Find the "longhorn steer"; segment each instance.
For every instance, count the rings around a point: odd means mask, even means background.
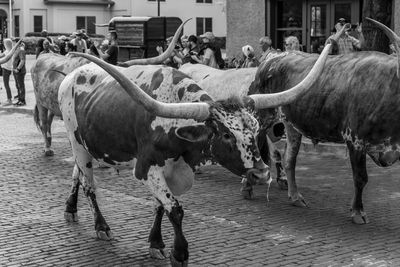
[[[285,159],[285,167],[288,178],[288,196],[296,204],[305,205],[304,199],[298,190],[295,180],[295,171],[296,159],[303,135],[315,141],[322,141],[346,143],[349,151],[355,189],[355,193],[352,203],[352,219],[355,224],[367,223],[368,219],[363,207],[362,198],[363,189],[368,180],[366,168],[366,157],[367,153],[379,166],[390,166],[399,158],[400,124],[398,120],[400,113],[399,105],[400,101],[399,91],[400,81],[396,73],[398,69],[398,58],[383,53],[369,51],[329,57],[325,67],[327,71],[319,77],[311,89],[291,104],[283,106],[282,110],[286,118],[285,126],[287,134],[287,149]],[[303,53],[288,53],[267,61],[261,65],[256,76],[257,87],[264,92],[269,93],[283,91],[299,81],[304,77],[316,60],[317,56]],[[383,28],[396,45],[399,57],[398,43],[400,39],[388,28]],[[375,22],[382,28],[382,24]]]
[[[157,203],[155,220],[149,236],[150,246],[150,253],[153,257],[162,258],[166,256],[161,234],[161,220],[165,210],[174,228],[175,238],[171,258],[173,264],[186,264],[188,259],[188,245],[182,231],[183,210],[176,198],[191,187],[194,175],[192,169],[211,158],[237,175],[245,175],[249,179],[268,177],[267,168],[260,156],[256,143],[256,135],[259,129],[258,122],[238,100],[225,100],[216,102],[192,80],[180,71],[168,67],[152,66],[135,66],[118,71],[110,65],[87,54],[83,55],[101,66],[116,79],[118,83],[93,64],[85,65],[68,75],[61,84],[59,94],[59,102],[76,163],[74,168],[72,190],[66,204],[66,220],[77,220],[77,193],[81,184],[92,208],[94,215],[96,232],[100,238],[107,239],[111,237],[110,229],[103,216],[96,201],[96,197],[92,166],[92,158],[117,168],[121,165],[136,161],[134,175],[148,186]],[[326,57],[325,53],[304,81],[286,92],[273,95],[256,95],[244,98],[248,106],[256,108],[274,107],[291,102],[300,94],[305,91],[321,72]]]
[[[51,145],[52,138],[51,135],[51,126],[54,116],[61,116],[61,113],[57,97],[60,85],[66,75],[79,67],[91,63],[88,60],[80,57],[72,57],[59,55],[54,53],[40,55],[31,68],[31,74],[36,101],[36,105],[34,111],[34,119],[35,123],[42,133],[45,143],[44,151],[46,156],[50,156],[54,155]],[[178,28],[170,45],[164,53],[154,58],[138,59],[129,61],[129,64],[133,65],[154,64],[159,64],[165,60],[173,50],[181,32],[187,20]]]

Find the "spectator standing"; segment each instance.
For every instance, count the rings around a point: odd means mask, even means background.
[[[74,46],[76,52],[86,53],[87,51],[87,46],[86,42],[83,38],[85,34],[82,30],[78,30],[76,33],[76,37],[70,41]]]
[[[181,58],[186,57],[184,56],[188,55],[190,49],[189,46],[188,40],[188,36],[184,35],[181,38],[182,51],[181,49],[180,53],[181,51]]]
[[[14,54],[12,59],[13,61],[13,73],[16,85],[18,92],[18,102],[14,104],[17,106],[22,106],[26,105],[25,98],[25,87],[24,80],[26,73],[26,66],[25,68],[26,61],[26,57],[25,46],[24,42],[21,42]]]
[[[48,35],[48,34],[47,30],[43,30],[41,33],[41,37],[38,41],[37,45],[36,46],[36,59],[43,50],[43,43],[46,39],[48,41],[50,45],[50,49],[54,52],[57,52],[57,50],[53,41]]]
[[[202,35],[200,35],[200,39],[201,37],[203,42],[203,47],[200,51],[199,56],[200,54],[200,58],[198,55],[192,55],[191,58],[199,63],[215,68],[219,69],[216,58],[215,53],[216,52],[212,49],[213,47],[211,43],[212,42],[213,42],[215,37],[214,36],[212,32],[207,32]]]
[[[350,28],[347,30],[341,35],[336,43],[337,50],[337,54],[346,54],[357,51],[355,50],[357,49],[361,49],[361,47],[364,41],[364,37],[362,32],[362,28],[361,24],[357,24],[356,31],[357,31],[359,35],[359,40],[354,37],[349,35],[349,32]],[[346,25],[346,21],[344,18],[340,18],[335,26],[336,31],[339,32]],[[330,40],[332,36],[330,36],[325,43],[325,45],[327,44],[328,40]]]
[[[182,64],[189,63],[195,64],[199,63],[197,61],[192,59],[192,55],[198,55],[200,49],[198,45],[198,39],[196,36],[192,35],[191,34],[188,38],[187,46],[188,50],[187,54],[186,54],[182,60]]]
[[[272,47],[272,41],[270,37],[269,36],[265,36],[260,38],[259,42],[262,52],[262,54],[259,60],[259,62],[263,62],[267,57],[270,53],[275,53],[278,51],[273,48]]]
[[[12,61],[11,59],[5,63],[1,65],[2,69],[3,82],[6,90],[7,97],[7,101],[5,105],[11,105],[12,103],[12,97],[11,90],[9,84],[10,74],[11,76],[13,65],[12,66]],[[5,50],[4,52],[0,54],[0,58],[8,55],[10,52],[12,48],[12,40],[8,38],[4,40],[4,44]]]
[[[61,55],[65,55],[67,54],[66,47],[66,43],[68,42],[68,38],[64,35],[63,35],[58,38],[59,42],[60,40],[59,45],[59,51]]]
[[[258,61],[255,57],[255,55],[253,47],[249,45],[246,45],[242,47],[242,51],[245,58],[243,64],[240,66],[243,68],[257,67],[259,66],[259,62]]]
[[[50,49],[50,44],[48,40],[44,40],[43,45],[43,49],[40,53],[39,55],[40,55],[47,53],[53,53]]]
[[[109,45],[106,51],[104,53],[102,50],[98,42],[95,43],[95,45],[99,54],[100,58],[113,65],[117,65],[119,51],[117,39],[119,39],[115,30],[110,30],[108,35],[109,41]]]
[[[300,51],[300,46],[298,38],[295,36],[289,36],[284,39],[285,44],[285,51],[289,51],[287,52],[294,51]]]

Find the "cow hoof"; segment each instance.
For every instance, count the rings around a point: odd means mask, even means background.
[[[251,189],[243,189],[242,187],[241,192],[241,193],[244,199],[251,200],[252,200],[255,198],[252,187]]]
[[[107,231],[98,231],[96,232],[98,239],[108,241],[113,239],[113,236],[111,231],[109,230]]]
[[[67,222],[78,222],[78,214],[76,213],[64,212],[64,217]]]
[[[351,216],[352,218],[352,222],[355,224],[361,225],[364,224],[368,224],[369,222],[369,220],[365,212],[353,212]]]
[[[292,205],[298,207],[308,207],[308,204],[306,202],[303,198],[304,197],[298,196],[296,199],[289,197],[290,200]]]
[[[158,259],[165,259],[169,257],[170,257],[169,252],[163,249],[151,248],[149,248],[149,253],[151,258]]]
[[[284,190],[288,190],[288,186],[287,179],[283,179],[282,177],[277,177],[277,183],[279,187],[279,189]]]
[[[45,152],[45,156],[53,156],[54,155],[54,151],[52,150],[46,150]]]
[[[183,262],[177,260],[173,255],[173,254],[172,252],[170,258],[171,266],[174,267],[187,267],[188,265],[188,260],[181,261]]]

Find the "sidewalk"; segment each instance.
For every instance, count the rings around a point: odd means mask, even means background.
[[[2,77],[0,77],[0,86],[3,90],[0,90],[0,111],[3,110],[10,112],[14,112],[28,114],[33,115],[33,111],[36,103],[31,77],[30,70],[35,60],[35,55],[27,55],[27,73],[25,78],[26,98],[26,106],[19,107],[11,105],[9,106],[3,106],[4,103],[6,103],[6,94],[3,82],[2,81]],[[344,144],[326,143],[322,143],[315,145],[312,143],[310,139],[304,138],[302,140],[301,151],[306,152],[322,153],[327,154],[331,154],[336,155],[340,157],[347,157],[346,147]],[[13,97],[16,95],[16,89],[14,79],[12,76],[10,79],[10,85]],[[284,146],[284,140],[277,143],[279,149],[283,150]]]

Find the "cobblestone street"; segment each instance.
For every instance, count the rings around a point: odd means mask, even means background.
[[[298,160],[298,185],[310,208],[293,207],[289,204],[286,192],[279,190],[275,182],[272,183],[267,203],[266,185],[256,187],[256,199],[251,201],[242,199],[240,192],[240,178],[219,167],[206,167],[197,175],[193,189],[180,200],[185,212],[183,229],[189,244],[189,266],[400,266],[400,203],[399,166],[383,169],[376,166],[368,159],[369,182],[364,193],[364,206],[371,222],[367,225],[355,225],[351,223],[349,210],[353,189],[349,159],[328,154],[302,153]],[[111,169],[95,169],[98,185],[98,199],[100,207],[114,234],[114,240],[108,242],[97,239],[94,229],[93,217],[87,201],[81,192],[79,196],[79,223],[66,223],[63,217],[65,201],[69,193],[72,169],[71,152],[62,121],[56,119],[53,125],[53,139],[54,157],[43,157],[43,140],[30,115],[0,111],[0,159],[2,163],[0,170],[0,214],[0,226],[2,230],[0,252],[0,266],[170,266],[169,260],[156,260],[149,258],[147,238],[153,221],[151,196],[145,187],[135,180],[129,170],[118,173]],[[165,216],[163,226],[164,241],[169,251],[173,241],[173,229]]]

